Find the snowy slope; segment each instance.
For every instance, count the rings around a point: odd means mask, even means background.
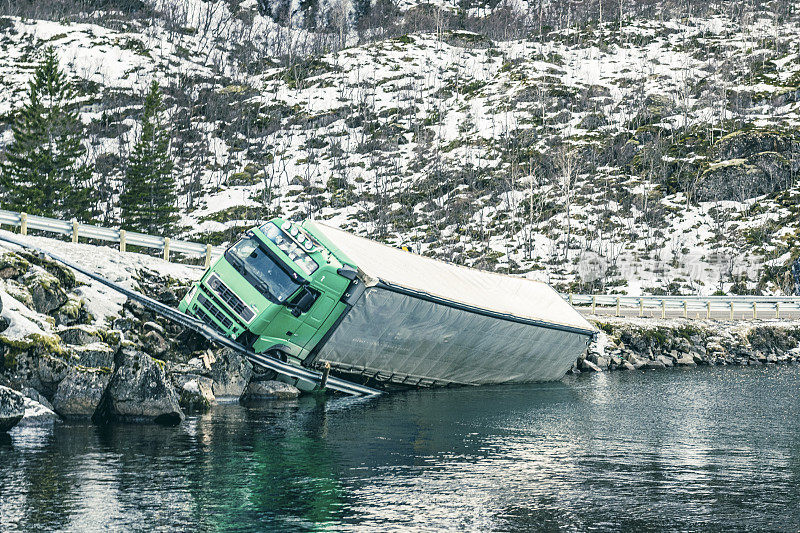
[[[185,237],[221,242],[233,238],[238,230],[271,216],[315,217],[356,232],[459,263],[523,275],[575,290],[703,293],[737,290],[779,291],[800,216],[796,179],[779,193],[744,195],[738,198],[687,202],[682,183],[751,165],[746,157],[721,155],[720,142],[740,129],[789,135],[800,124],[800,28],[796,20],[759,15],[743,22],[721,14],[704,19],[642,20],[554,32],[540,41],[493,41],[473,33],[414,34],[312,56],[301,53],[291,62],[279,61],[284,40],[301,43],[310,37],[304,30],[282,27],[258,13],[246,19],[230,11],[225,2],[191,1],[180,14],[180,32],[163,19],[112,25],[7,19],[0,26],[0,117],[20,107],[38,48],[49,43],[57,47],[62,65],[79,84],[91,156],[98,161],[97,178],[113,202],[121,167],[106,163],[125,153],[135,132],[142,88],[153,78],[162,81],[173,127]],[[269,59],[254,69],[240,49],[244,46],[266,48]],[[797,154],[791,150],[774,155],[781,164],[797,166]],[[667,169],[683,168],[674,179],[663,178]]]
[[[41,237],[13,235],[15,239],[49,251],[127,288],[142,291],[137,281],[145,271],[164,277],[170,277],[184,284],[198,279],[203,272],[203,268],[174,263],[137,253],[122,253],[110,247],[67,242],[57,239]],[[50,317],[35,311],[29,306],[13,297],[17,291],[13,281],[0,278],[0,297],[3,303],[3,316],[9,319],[10,325],[2,334],[9,339],[21,339],[32,333],[46,335],[51,334],[55,328]],[[79,273],[75,273],[79,285],[73,292],[76,297],[84,300],[89,311],[98,327],[108,327],[111,319],[120,316],[123,304],[128,298]],[[20,246],[0,241],[0,257],[8,253],[23,251]],[[12,235],[5,231],[0,231],[0,235]]]

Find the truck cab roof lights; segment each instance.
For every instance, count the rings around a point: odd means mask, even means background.
[[[319,265],[313,260],[309,254],[314,249],[313,242],[306,234],[289,221],[285,221],[280,226],[275,222],[269,222],[261,226],[261,230],[268,239],[272,242],[299,268],[307,275],[311,275],[318,269]]]

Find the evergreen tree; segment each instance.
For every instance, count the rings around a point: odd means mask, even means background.
[[[162,108],[162,99],[158,84],[154,80],[145,98],[141,126],[141,134],[132,151],[123,181],[123,191],[120,197],[121,216],[124,227],[148,233],[167,235],[172,232],[178,219],[176,201],[175,181],[171,174],[173,167],[169,152],[169,137],[160,120]]]
[[[6,159],[0,163],[0,181],[2,185],[4,204],[10,209],[31,213],[67,218],[75,217],[84,220],[90,220],[92,203],[89,191],[91,172],[86,164],[79,161],[87,152],[81,142],[83,127],[71,101],[74,95],[71,85],[59,68],[57,55],[52,47],[48,47],[29,84],[28,101],[12,126],[13,140],[4,154]]]

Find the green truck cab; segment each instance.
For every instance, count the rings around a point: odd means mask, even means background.
[[[342,262],[329,248],[322,245],[312,229],[280,218],[276,218],[250,230],[215,261],[180,303],[179,310],[201,320],[219,333],[236,341],[257,353],[268,353],[284,361],[300,364],[336,322],[348,306],[341,299],[355,278],[355,268]]]

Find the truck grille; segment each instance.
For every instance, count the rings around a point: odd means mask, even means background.
[[[248,306],[222,282],[220,278],[216,274],[212,274],[205,283],[219,296],[219,298],[246,322],[249,323],[255,315],[254,311]]]
[[[200,292],[198,291],[197,301],[203,306],[197,308],[201,315],[199,318],[204,322],[221,333],[225,333],[211,318],[212,316],[225,328],[229,330],[232,328],[233,324],[231,320],[226,316],[209,300]]]

